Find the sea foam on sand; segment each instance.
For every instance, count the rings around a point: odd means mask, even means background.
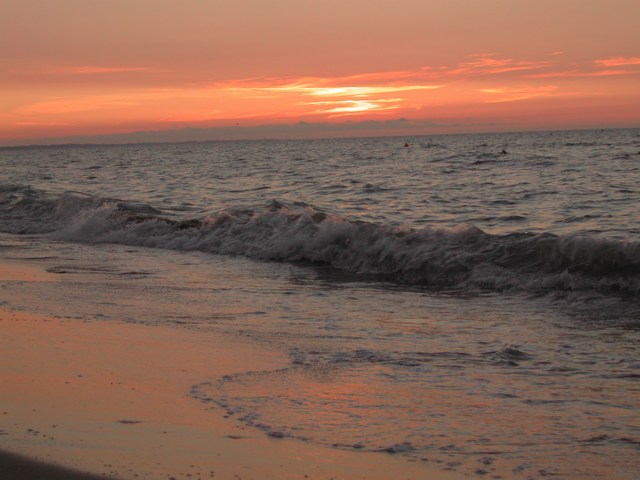
[[[166,327],[155,327],[114,322],[94,322],[49,317],[2,307],[0,311],[0,380],[2,395],[0,399],[0,449],[44,461],[116,478],[178,479],[182,478],[253,479],[392,479],[461,478],[457,473],[437,471],[392,455],[336,450],[289,439],[273,439],[224,417],[225,412],[215,405],[206,410],[201,403],[187,396],[192,385],[238,372],[285,367],[288,361],[281,353],[209,332],[205,333]],[[40,277],[34,264],[2,263],[0,280],[39,281]]]

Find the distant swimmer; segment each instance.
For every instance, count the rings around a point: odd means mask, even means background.
[[[504,149],[502,149],[500,153],[502,154],[500,155],[505,155],[509,153]]]
[[[404,148],[408,148],[410,145],[407,143],[405,143],[404,146]]]

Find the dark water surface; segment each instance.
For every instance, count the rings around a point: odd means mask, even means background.
[[[290,368],[276,371],[248,372],[193,386],[191,396],[205,404],[217,404],[240,421],[275,437],[290,437],[342,448],[393,453],[479,476],[637,479],[640,467],[640,130],[605,131],[301,141],[232,142],[154,145],[62,147],[0,150],[0,256],[5,261],[30,259],[47,267],[52,281],[35,284],[14,282],[3,285],[0,296],[12,308],[40,309],[49,314],[105,321],[113,319],[197,329],[213,329],[280,348],[290,356]]]

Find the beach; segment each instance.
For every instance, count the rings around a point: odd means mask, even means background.
[[[0,286],[2,413],[0,451],[112,478],[296,478],[337,479],[472,478],[604,480],[636,480],[640,468],[637,451],[640,442],[638,374],[640,260],[636,174],[640,131],[613,130],[418,137],[399,143],[397,138],[379,138],[20,148],[1,150],[0,155]]]
[[[131,0],[127,2],[0,0],[0,357],[0,480],[206,480],[640,480],[640,465],[640,9],[639,1],[461,2],[363,0],[308,2]]]
[[[231,421],[223,409],[213,404],[204,409],[199,401],[188,396],[192,385],[238,372],[286,366],[288,360],[276,351],[214,335],[190,332],[168,327],[154,327],[112,322],[89,322],[76,319],[56,318],[3,308],[0,312],[2,335],[0,342],[2,397],[1,401],[2,427],[0,442],[3,478],[89,478],[84,474],[24,462],[30,459],[111,478],[185,479],[189,478],[248,479],[307,478],[312,479],[461,478],[404,461],[393,456],[350,452],[320,447],[289,439],[272,438]],[[0,282],[42,282],[49,275],[32,264],[7,263],[0,270]]]

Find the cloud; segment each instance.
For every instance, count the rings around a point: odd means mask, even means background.
[[[412,93],[438,89],[441,85],[422,83],[402,82],[395,78],[393,82],[386,81],[389,72],[384,72],[380,75],[372,74],[330,78],[312,77],[261,80],[253,79],[229,84],[219,84],[211,86],[213,91],[220,90],[245,98],[272,100],[282,99],[282,105],[314,105],[324,107],[302,113],[309,115],[324,115],[330,118],[341,116],[369,114],[399,109],[408,102],[408,95]],[[416,76],[416,71],[400,75],[405,78]]]
[[[284,93],[291,93],[311,96],[334,97],[340,98],[351,97],[371,97],[375,95],[413,91],[420,90],[429,90],[441,88],[441,85],[405,85],[401,84],[391,85],[363,86],[352,86],[346,85],[339,79],[305,78],[293,83],[287,83],[279,85],[270,85],[236,86],[228,87],[227,90],[242,92],[246,91],[253,92]]]
[[[526,100],[539,97],[544,97],[555,96],[558,89],[558,87],[553,85],[547,85],[547,86],[515,88],[503,87],[480,89],[481,92],[495,97],[485,100],[486,103],[496,103],[520,101]]]
[[[161,71],[152,67],[111,66],[60,66],[58,67],[52,67],[44,69],[42,73],[50,75],[72,76],[73,75],[90,75],[113,74],[124,73],[147,72],[157,72]]]
[[[50,99],[28,105],[20,109],[20,113],[31,115],[38,114],[54,114],[54,115],[86,112],[98,110],[136,106],[140,103],[130,97],[118,95],[96,95],[92,96],[65,98],[58,98]]]
[[[446,75],[459,77],[483,75],[493,75],[530,70],[537,70],[551,65],[550,61],[540,61],[516,60],[509,58],[498,58],[493,54],[475,54],[470,56],[476,60],[461,63],[456,67],[446,70]]]
[[[160,71],[150,66],[109,66],[91,65],[48,68],[48,74],[58,76],[42,77],[47,85],[40,89],[15,88],[2,123],[31,127],[61,127],[68,124],[67,132],[116,131],[192,126],[206,128],[239,122],[268,125],[301,120],[338,123],[345,117],[352,121],[397,116],[416,117],[426,115],[430,118],[477,117],[489,121],[500,117],[507,109],[497,104],[539,99],[541,108],[549,108],[550,102],[544,97],[589,96],[596,92],[610,92],[614,86],[605,78],[628,75],[624,81],[632,83],[639,72],[640,57],[616,57],[571,64],[563,57],[543,60],[502,57],[490,52],[468,56],[447,66],[423,66],[412,69],[362,73],[350,75],[327,77],[314,76],[249,78],[212,82],[176,83],[172,80],[163,87],[150,85],[149,78],[139,73]],[[593,76],[591,81],[559,80]],[[228,131],[231,138],[238,138],[237,129]],[[513,112],[530,106],[525,103],[521,108],[514,104]],[[271,131],[267,127],[260,136],[269,136]],[[75,83],[78,78],[82,79],[80,88]],[[282,126],[282,132],[294,132]]]
[[[67,126],[72,125],[68,123],[56,122],[44,122],[24,121],[20,121],[22,122],[17,122],[13,125],[20,126],[26,126],[30,127],[35,126]]]
[[[599,66],[608,67],[629,66],[633,66],[640,65],[640,57],[614,57],[606,59],[596,60],[593,63]]]
[[[527,75],[524,78],[560,78],[583,77],[598,77],[622,75],[633,73],[628,70],[623,70],[620,69],[616,70],[583,71],[574,70],[568,71],[547,72]]]

